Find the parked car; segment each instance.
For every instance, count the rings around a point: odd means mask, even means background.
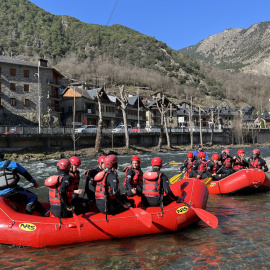
[[[4,133],[5,135],[12,134],[16,134],[17,132],[17,126],[15,127],[13,127],[9,129],[9,131]]]
[[[146,126],[145,129],[147,132],[160,132],[160,128],[159,128],[155,126]]]
[[[132,132],[136,133],[137,132],[143,133],[146,132],[145,128],[141,127],[140,128],[138,127],[133,127],[132,130]]]
[[[183,127],[177,126],[175,126],[171,128],[171,131],[174,132],[183,132],[185,128],[183,125]]]
[[[118,126],[112,130],[112,133],[124,133],[125,131],[125,126],[124,125],[120,125]],[[132,126],[130,125],[128,125],[128,132],[132,132]]]
[[[96,133],[98,128],[96,125],[85,125],[83,126],[75,129],[75,133]]]

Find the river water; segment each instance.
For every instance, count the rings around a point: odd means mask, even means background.
[[[201,221],[188,227],[175,232],[120,239],[106,240],[55,247],[48,247],[40,249],[15,247],[0,245],[0,269],[188,269],[270,269],[270,193],[247,196],[209,196],[207,210],[217,216],[219,220],[219,225],[217,229],[213,229]],[[40,201],[48,201],[48,190],[44,185],[44,179],[56,172],[56,160],[49,160],[35,162],[21,163],[36,178],[40,185],[39,189],[32,189],[39,197]],[[179,167],[169,165],[168,161],[183,161],[187,154],[183,152],[171,152],[167,153],[161,153],[141,154],[143,172],[150,170],[150,161],[155,156],[160,156],[164,163],[163,171],[169,178],[178,173]],[[124,175],[121,171],[126,166],[130,164],[130,156],[119,156],[119,177],[122,181]],[[96,159],[84,158],[80,168],[83,173],[87,168],[96,167]],[[261,148],[263,158],[269,157],[269,147]],[[246,157],[251,154],[251,148],[246,148]],[[231,156],[236,155],[237,149],[231,149]],[[213,154],[215,150],[207,151],[209,157]],[[21,180],[21,185],[28,185],[27,181]],[[82,188],[84,185],[84,175],[82,175]]]

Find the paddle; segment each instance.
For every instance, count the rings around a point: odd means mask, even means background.
[[[151,214],[139,208],[135,208],[131,207],[128,209],[132,210],[135,215],[139,221],[140,221],[146,226],[149,228],[152,226],[152,218]]]
[[[181,176],[184,172],[180,174],[178,174],[174,176],[170,179],[170,183],[173,184],[177,182],[180,178]]]
[[[213,228],[217,228],[218,224],[218,220],[216,216],[210,213],[205,210],[200,208],[196,208],[188,204],[181,199],[177,202],[181,202],[194,211],[201,220],[202,220],[208,225]]]
[[[78,217],[75,213],[74,209],[72,207],[72,211],[73,217],[75,221],[77,228],[79,236],[79,238],[81,238],[80,223]]]
[[[207,187],[209,186],[212,180],[212,179],[210,176],[209,178],[205,178],[203,182]]]
[[[169,162],[169,165],[182,165],[184,163],[176,162]]]

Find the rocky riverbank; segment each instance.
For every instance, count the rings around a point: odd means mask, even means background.
[[[93,157],[97,155],[94,148],[77,148],[75,154],[72,149],[56,148],[42,148],[40,149],[36,148],[30,148],[26,149],[12,149],[4,150],[6,154],[6,158],[14,160],[18,162],[29,161],[33,161],[51,159],[69,158],[71,156],[75,155],[79,157]],[[127,150],[125,147],[115,148],[103,148],[100,155],[117,154],[115,155],[134,154],[158,152],[157,151],[156,147],[129,146],[131,147]],[[250,147],[259,148],[263,146],[270,146],[270,142],[266,144],[246,145],[216,145],[212,146],[206,145],[204,147],[205,150],[209,149],[232,148],[241,148]],[[177,151],[191,151],[190,145],[175,145],[170,149],[166,148],[168,147],[163,146],[160,152]],[[196,144],[194,147],[196,148]]]

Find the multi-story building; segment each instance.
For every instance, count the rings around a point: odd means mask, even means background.
[[[55,69],[47,66],[47,60],[41,59],[36,63],[18,60],[18,59],[7,57],[0,57],[0,124],[8,125],[27,124],[38,124],[40,120],[42,126],[48,123],[48,119],[56,124],[60,124],[60,113],[61,115],[60,104],[61,98],[60,94],[62,89],[64,89],[67,82],[62,74]]]
[[[107,95],[104,88],[90,89],[84,89],[81,87],[68,87],[63,93],[62,105],[63,117],[62,116],[63,123],[67,126],[71,126],[74,118],[76,123],[80,124],[84,123],[88,125],[98,125],[99,113],[97,94],[102,94],[100,99],[103,122],[104,127],[114,127],[118,125],[123,123],[123,117],[122,112],[120,108],[120,102],[115,96]],[[139,99],[139,114],[138,111],[138,96],[128,97],[128,105],[126,109],[127,114],[127,118],[128,124],[133,126],[137,125],[139,119],[141,127],[145,125],[146,118],[145,113],[145,108],[140,98]],[[75,108],[75,115],[73,115],[74,111]]]

